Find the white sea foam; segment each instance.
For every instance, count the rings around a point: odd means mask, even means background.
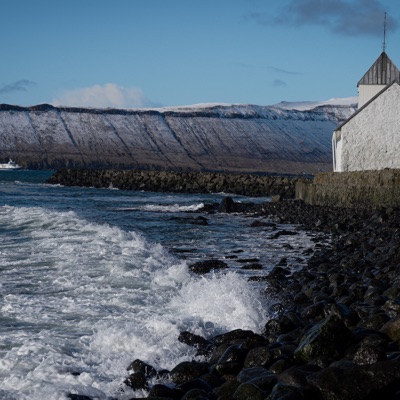
[[[154,212],[163,212],[167,213],[186,212],[201,210],[204,206],[203,202],[198,204],[185,205],[175,204],[171,204],[167,205],[163,204],[148,204],[141,206],[120,208],[118,209],[126,211],[131,210],[138,210]]]
[[[69,392],[104,399],[114,396],[122,400],[142,395],[129,390],[118,392],[126,375],[126,366],[137,357],[159,368],[170,368],[180,361],[193,359],[193,349],[176,341],[180,331],[185,330],[207,336],[238,328],[257,330],[265,317],[257,293],[251,285],[238,275],[231,273],[206,277],[194,277],[189,274],[185,263],[171,256],[161,245],[148,242],[139,234],[107,225],[88,222],[73,212],[57,212],[42,208],[18,208],[5,206],[0,208],[0,266],[1,270],[0,303],[0,399],[66,399]]]

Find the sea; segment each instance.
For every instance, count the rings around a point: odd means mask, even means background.
[[[249,329],[259,333],[270,316],[269,307],[275,300],[265,295],[265,283],[254,277],[264,276],[279,263],[292,270],[306,265],[307,250],[314,248],[313,236],[293,225],[253,226],[254,217],[239,214],[205,213],[201,211],[204,204],[219,203],[227,194],[177,194],[59,186],[44,183],[52,171],[21,171],[0,171],[0,399],[65,400],[72,394],[107,400],[123,400],[146,396],[146,391],[134,391],[123,384],[129,373],[126,368],[134,359],[140,359],[159,369],[171,369],[180,362],[196,359],[196,350],[177,340],[180,332],[189,331],[207,338],[235,329]],[[202,275],[193,274],[188,267],[195,262],[208,259],[219,259],[229,264],[227,269]],[[262,203],[271,199],[234,196],[234,201]],[[279,231],[293,232],[282,236],[274,234]]]

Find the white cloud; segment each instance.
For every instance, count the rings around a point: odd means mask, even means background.
[[[66,91],[58,98],[53,100],[52,104],[56,106],[92,107],[97,108],[129,108],[152,107],[161,106],[150,101],[144,94],[140,88],[126,88],[112,83],[108,83],[104,85],[95,85],[91,87],[82,88]]]

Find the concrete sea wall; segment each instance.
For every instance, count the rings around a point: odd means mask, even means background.
[[[300,181],[296,183],[296,198],[304,200],[308,204],[313,205],[334,206],[352,208],[400,207],[400,169],[384,169],[386,170],[374,171],[340,172],[332,173],[323,173],[317,174],[313,180],[305,181]]]
[[[304,179],[296,177],[271,176],[244,174],[233,174],[198,172],[139,171],[133,170],[107,170],[71,169],[63,169],[58,171],[49,179],[48,183],[70,186],[103,187],[112,187],[120,189],[165,192],[196,193],[217,193],[221,192],[251,196],[272,196],[276,195],[282,198],[294,198],[296,181]]]

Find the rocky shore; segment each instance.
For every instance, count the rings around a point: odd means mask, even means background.
[[[291,274],[282,266],[276,266],[267,276],[258,278],[265,284],[265,294],[277,300],[268,312],[271,316],[260,334],[249,331],[237,330],[208,339],[197,336],[189,332],[182,332],[177,339],[197,349],[198,357],[194,361],[181,363],[170,371],[159,371],[139,360],[134,360],[129,367],[124,384],[136,390],[148,390],[148,399],[202,399],[237,400],[264,399],[319,400],[400,399],[400,277],[399,273],[400,253],[400,209],[354,210],[308,206],[300,201],[290,200],[248,207],[245,212],[252,214],[254,226],[271,220],[299,224],[306,228],[331,237],[330,245],[317,247],[305,268]],[[208,211],[215,212],[210,205]]]
[[[295,198],[295,184],[300,179],[307,182],[307,178],[295,176],[258,175],[250,174],[236,174],[205,172],[181,172],[159,171],[119,170],[113,170],[103,169],[99,170],[87,169],[60,169],[46,182],[52,184],[61,184],[65,186],[81,186],[103,188],[111,187],[121,189],[161,192],[196,193],[218,193],[222,192],[250,196],[269,196],[276,195],[282,198]]]

